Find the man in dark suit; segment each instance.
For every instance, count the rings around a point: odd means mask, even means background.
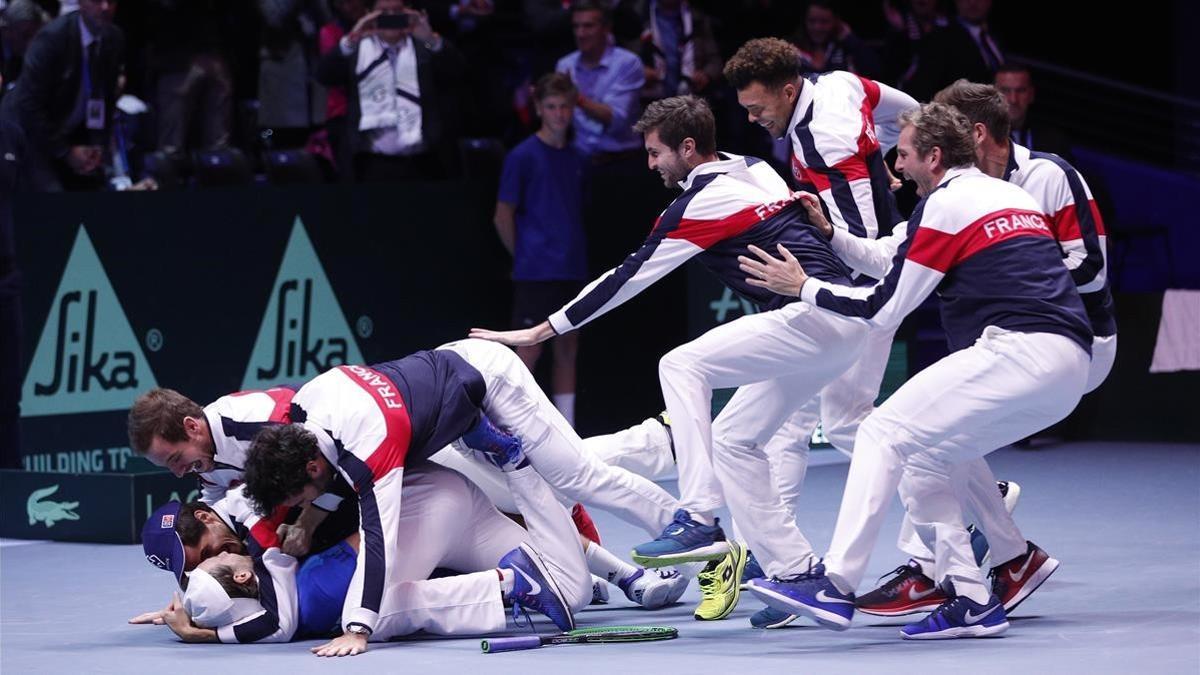
[[[0,468],[20,468],[19,433],[19,417],[22,323],[21,296],[21,282],[17,264],[14,239],[13,204],[14,195],[24,188],[27,147],[20,129],[7,119],[0,119]]]
[[[460,99],[457,92],[465,72],[465,62],[460,52],[431,29],[425,14],[408,8],[403,0],[376,0],[374,7],[334,48],[324,55],[317,66],[317,80],[328,86],[340,85],[346,88],[348,102],[346,146],[338,165],[353,167],[356,180],[373,182],[418,178],[440,178],[452,173],[456,158]]]
[[[998,69],[995,75],[994,86],[1005,97],[1011,120],[1011,140],[1031,150],[1052,153],[1071,161],[1072,157],[1070,137],[1059,128],[1042,120],[1038,115],[1034,105],[1036,98],[1036,90],[1030,71],[1024,66],[1008,64]]]
[[[989,29],[988,20],[992,0],[955,0],[957,17],[946,26],[937,29],[923,38],[917,53],[915,68],[907,81],[901,83],[903,89],[920,101],[929,101],[937,91],[961,78],[980,83],[991,82],[996,71],[1005,61],[1003,51]]]
[[[29,140],[31,184],[34,190],[95,189],[104,186],[103,151],[108,146],[124,47],[123,33],[113,23],[117,0],[79,0],[79,11],[64,15],[46,25],[31,43],[15,88],[4,97],[2,111],[4,118],[18,123]]]

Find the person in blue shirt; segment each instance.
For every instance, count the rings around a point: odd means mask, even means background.
[[[537,132],[515,147],[505,159],[500,181],[494,220],[500,239],[513,257],[514,295],[512,321],[514,328],[529,328],[578,294],[588,274],[582,212],[586,160],[569,142],[578,91],[568,76],[557,72],[540,77],[534,88],[534,103],[542,124]],[[578,336],[572,333],[553,339],[552,401],[573,427]],[[518,355],[532,372],[542,353],[541,344],[518,348]]]
[[[574,117],[575,130],[574,145],[595,164],[606,164],[640,157],[642,141],[632,128],[640,114],[639,96],[645,82],[644,68],[638,55],[613,44],[611,12],[599,2],[580,1],[572,4],[572,27],[577,50],[559,59],[555,71],[569,75],[579,91]]]

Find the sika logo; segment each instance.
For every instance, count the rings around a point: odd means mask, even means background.
[[[335,366],[361,362],[362,358],[352,333],[301,221],[297,218],[286,248],[242,383],[242,389],[264,389],[284,381],[293,381],[309,379]]]
[[[144,354],[85,229],[80,227],[23,386],[22,413],[27,417],[126,409],[131,405],[138,390],[157,386]]]

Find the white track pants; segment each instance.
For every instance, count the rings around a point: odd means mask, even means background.
[[[391,573],[372,640],[383,640],[420,631],[442,635],[473,635],[505,630],[507,622],[495,569],[501,557],[524,542],[530,544],[539,554],[572,611],[579,611],[591,601],[591,579],[573,522],[541,477],[531,467],[507,474],[509,487],[528,528],[521,527],[500,513],[475,485],[458,473],[440,467],[427,466],[404,473],[405,508],[400,515],[400,540],[408,543],[403,557],[388,566]],[[438,567],[474,572],[430,581],[427,577]]]
[[[955,489],[963,498],[963,505],[975,525],[988,539],[992,565],[1003,563],[1026,553],[1025,538],[1005,508],[995,485],[995,477],[984,459],[981,458],[960,464],[954,474]],[[1088,379],[1084,393],[1091,392],[1105,380],[1115,360],[1116,335],[1094,338],[1092,345],[1093,354],[1088,371]],[[899,540],[900,549],[922,565],[923,569],[932,572],[935,568],[933,549],[936,541],[924,541],[907,516],[903,522]]]
[[[1076,405],[1086,386],[1090,357],[1070,339],[1054,334],[1012,332],[989,326],[974,345],[950,355],[913,377],[871,415],[859,428],[837,524],[825,563],[827,572],[852,590],[860,583],[888,506],[897,487],[913,525],[923,540],[935,541],[936,581],[949,577],[963,593],[973,590],[990,593],[978,566],[974,562],[954,477],[957,467],[1037,431],[1065,417]]]
[[[813,549],[796,526],[773,483],[764,446],[796,409],[848,368],[859,355],[867,329],[864,324],[818,310],[799,301],[777,310],[746,316],[717,327],[666,354],[660,362],[660,379],[674,434],[680,479],[681,503],[690,511],[712,511],[726,501],[741,533],[769,575],[785,575],[806,569]],[[711,400],[714,387],[740,387],[716,419],[711,420]]]
[[[572,502],[579,502],[606,510],[654,535],[659,534],[672,519],[679,503],[673,496],[651,481],[618,467],[609,465],[587,450],[585,444],[544,394],[529,371],[511,349],[490,341],[467,339],[438,347],[456,352],[481,373],[487,386],[483,409],[492,421],[520,438],[530,463],[554,490]]]

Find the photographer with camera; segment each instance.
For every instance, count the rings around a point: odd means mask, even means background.
[[[411,179],[437,179],[453,172],[460,105],[456,89],[466,68],[461,52],[431,29],[426,12],[415,9],[403,0],[377,0],[369,11],[317,65],[317,79],[324,85],[346,87],[348,103],[345,156],[339,158],[340,166],[352,166],[356,181],[375,182]]]

